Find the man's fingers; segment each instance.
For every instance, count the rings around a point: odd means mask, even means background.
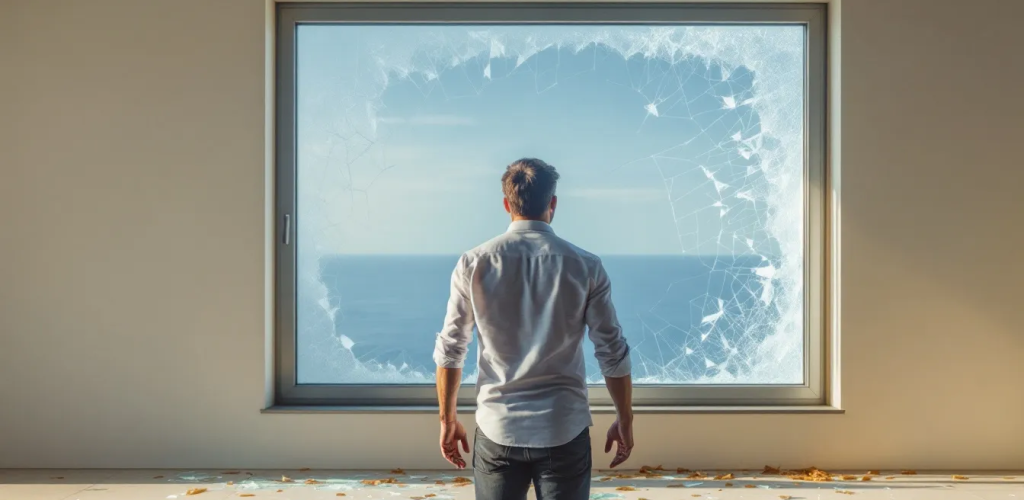
[[[463,447],[463,451],[469,454],[470,450],[468,441],[468,437],[464,435],[463,437],[462,435],[461,442]]]

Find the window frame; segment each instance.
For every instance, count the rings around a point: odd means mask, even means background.
[[[275,406],[324,406],[392,409],[424,409],[438,406],[433,385],[297,384],[296,346],[296,245],[297,237],[296,134],[296,37],[299,24],[686,24],[785,24],[806,26],[804,133],[804,383],[791,385],[638,385],[634,390],[634,406],[653,410],[689,407],[749,407],[814,406],[828,404],[829,363],[826,354],[829,344],[829,225],[830,189],[827,162],[827,13],[825,4],[702,4],[626,3],[456,3],[422,2],[414,3],[279,3],[276,10],[275,129],[275,305],[274,358]],[[612,406],[606,387],[589,386],[591,405],[596,408]],[[475,407],[474,386],[460,388],[459,407]]]

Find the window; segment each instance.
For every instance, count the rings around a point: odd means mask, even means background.
[[[560,235],[601,256],[611,277],[614,301],[632,350],[637,406],[816,404],[824,403],[825,161],[825,62],[824,5],[415,4],[389,5],[281,5],[278,10],[277,160],[278,270],[277,386],[279,404],[434,405],[432,347],[445,313],[450,274],[460,254],[505,230],[508,220],[501,206],[500,177],[507,163],[524,156],[540,157],[560,169],[559,207],[553,227]],[[593,404],[609,403],[594,361],[588,356]],[[462,402],[473,404],[474,345],[467,363]]]

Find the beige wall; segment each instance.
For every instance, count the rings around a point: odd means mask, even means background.
[[[441,467],[436,455],[435,417],[428,415],[264,415],[264,171],[264,3],[259,0],[7,0],[0,3],[0,301],[0,467]],[[1024,138],[1024,59],[1019,52],[1024,1],[846,0],[842,14],[842,370],[844,415],[648,415],[640,416],[635,464],[756,467],[766,463],[833,467],[1024,468],[1024,161],[1019,150]]]

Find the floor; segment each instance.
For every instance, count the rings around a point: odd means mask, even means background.
[[[144,470],[0,470],[0,500],[134,500],[155,499],[210,500],[244,498],[283,500],[346,498],[345,500],[446,500],[470,499],[474,496],[470,473],[462,477],[451,472],[395,471],[384,473],[306,470],[216,471]],[[871,471],[848,475],[821,471],[722,471],[694,472],[646,468],[639,472],[595,472],[591,500],[771,500],[840,499],[850,494],[859,499],[983,500],[1024,498],[1024,474],[913,474],[909,471]]]

